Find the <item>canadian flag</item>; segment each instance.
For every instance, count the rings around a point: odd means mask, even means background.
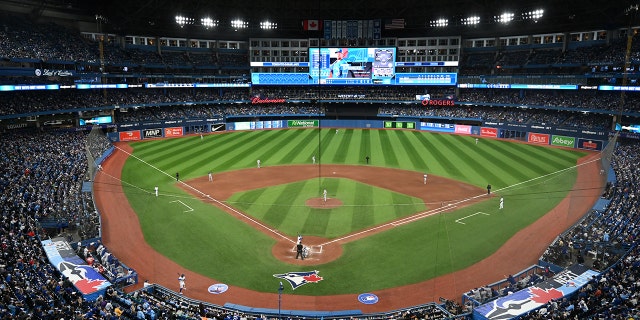
[[[303,20],[303,29],[312,31],[315,30],[319,30],[320,28],[320,21],[318,20]]]

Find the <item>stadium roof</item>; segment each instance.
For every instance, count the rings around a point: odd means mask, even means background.
[[[636,23],[636,11],[629,13],[626,9],[637,4],[640,0],[511,0],[396,0],[388,1],[366,0],[319,0],[303,1],[281,0],[235,0],[231,1],[193,0],[115,0],[108,1],[61,0],[33,1],[34,6],[57,5],[90,16],[99,15],[106,18],[103,31],[124,34],[214,38],[293,37],[309,38],[322,36],[321,31],[311,33],[302,28],[302,20],[335,20],[404,19],[404,28],[384,31],[383,36],[461,35],[468,37],[497,36],[506,35],[621,28]],[[518,21],[517,13],[543,8],[545,16],[538,21]],[[509,26],[488,22],[494,16],[508,11],[516,13],[516,19]],[[456,25],[455,21],[473,15],[481,17],[481,23],[474,27]],[[219,27],[207,29],[201,27],[198,21],[205,16],[221,21]],[[429,21],[442,18],[449,19],[451,27],[446,28],[429,28]],[[241,19],[250,23],[247,30],[235,30],[227,25],[234,19]],[[194,18],[196,23],[179,28],[175,20],[176,15]],[[260,30],[258,23],[266,20],[278,23],[278,30]],[[0,4],[13,0],[1,0]],[[30,1],[20,1],[24,4]]]

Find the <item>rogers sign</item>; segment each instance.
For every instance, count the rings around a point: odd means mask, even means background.
[[[452,106],[456,105],[454,100],[444,99],[423,99],[421,103],[424,106]]]
[[[549,134],[529,133],[528,140],[529,143],[542,144],[549,144],[550,139],[550,135]]]

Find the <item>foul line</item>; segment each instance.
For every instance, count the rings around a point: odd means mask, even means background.
[[[283,235],[277,230],[268,227],[260,222],[255,220],[241,212],[230,206],[218,200],[213,198],[207,194],[180,180],[181,181],[177,181],[182,184],[186,187],[216,203],[220,206],[237,214],[259,226],[264,229],[269,231],[279,237],[289,241],[293,243],[295,241]],[[173,179],[171,175],[163,171],[151,164],[128,152],[122,149],[117,146],[114,147],[141,162]]]
[[[195,210],[184,203],[180,200],[173,200],[175,201],[170,201],[170,203],[178,202],[182,204],[184,206],[188,208],[190,209],[182,212],[190,212]]]
[[[479,214],[486,215],[491,215],[483,212],[477,212],[472,214],[471,214],[461,218],[455,220],[455,222],[462,224],[466,224],[465,223],[461,221],[463,220]]]

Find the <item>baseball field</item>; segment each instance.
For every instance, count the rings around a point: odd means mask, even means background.
[[[495,253],[505,242],[552,210],[571,192],[584,187],[576,184],[579,159],[588,154],[582,151],[546,147],[493,139],[481,139],[476,144],[475,137],[403,130],[322,129],[317,128],[234,132],[130,143],[131,151],[120,148],[128,157],[122,169],[120,183],[129,205],[135,211],[145,241],[151,248],[189,272],[236,287],[259,292],[273,292],[280,280],[273,275],[290,272],[316,270],[324,280],[287,290],[287,294],[310,296],[349,295],[411,285],[470,267]],[[294,242],[299,233],[312,254],[304,261],[295,260]],[[591,200],[574,197],[568,206]],[[321,198],[324,189],[329,195],[326,202]],[[153,192],[156,185],[160,191],[157,197]],[[505,208],[498,208],[501,197]],[[488,183],[492,194],[487,194]]]

